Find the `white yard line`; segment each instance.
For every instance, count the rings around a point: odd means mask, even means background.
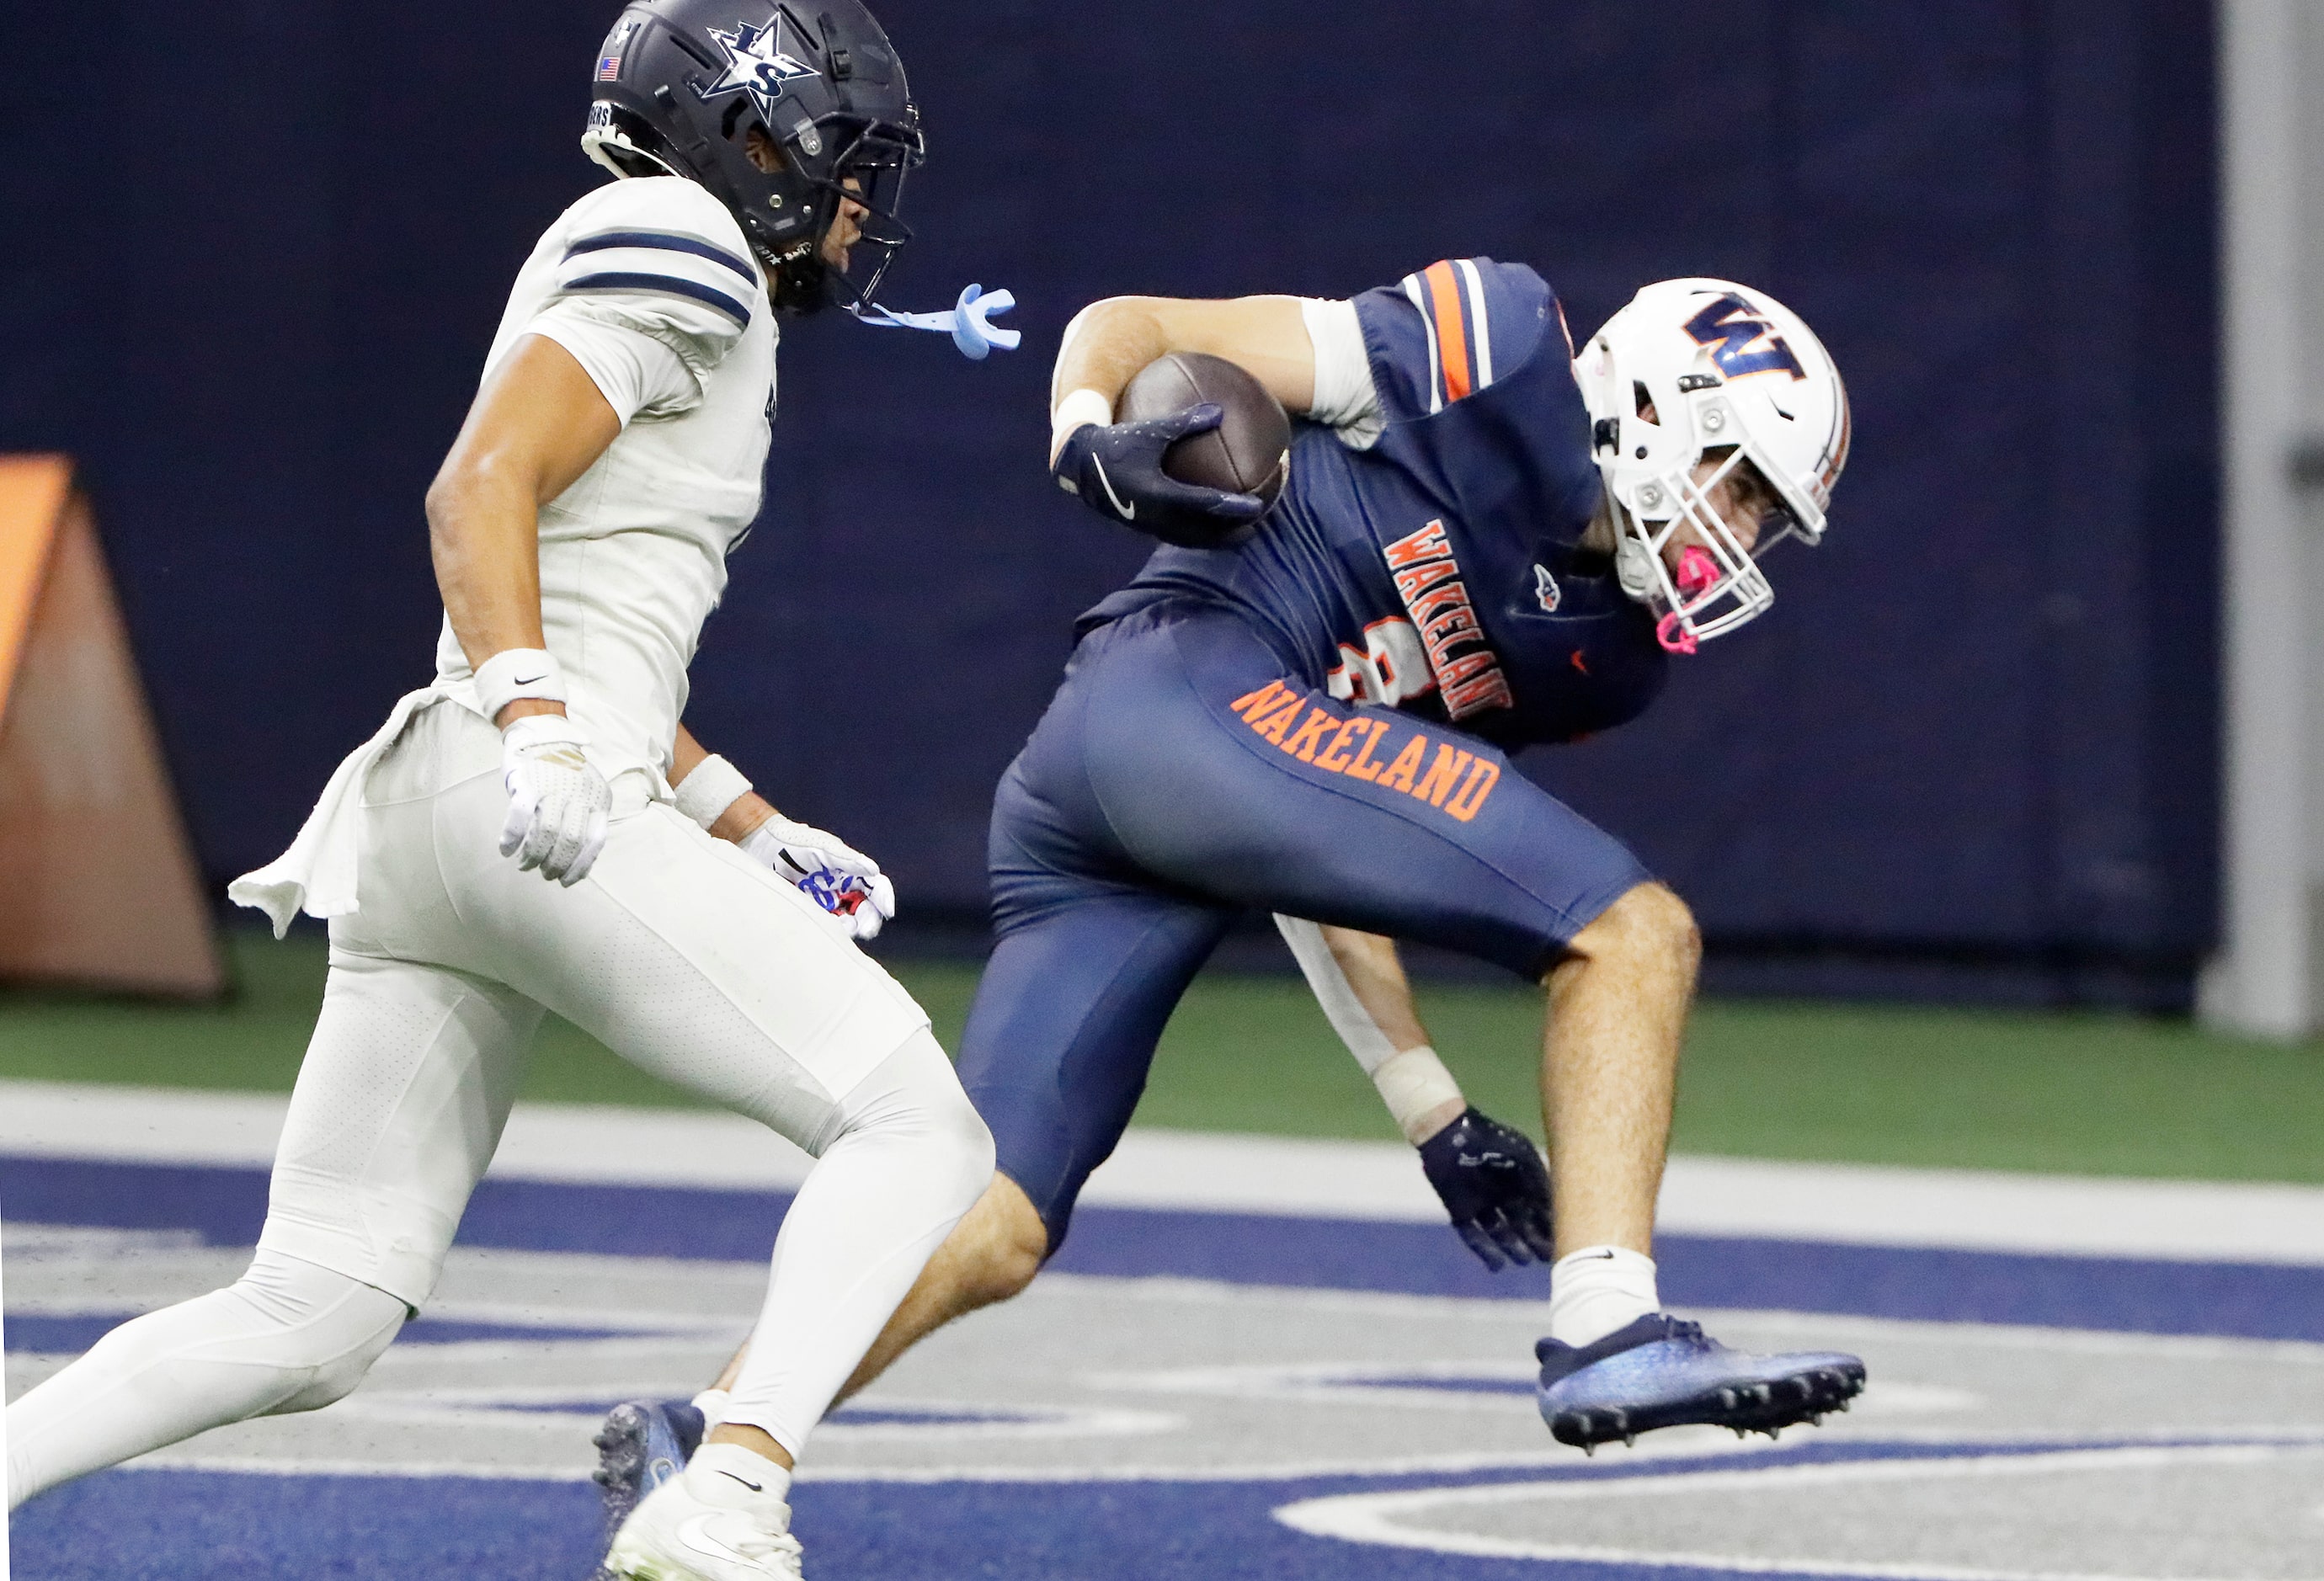
[[[2324,1187],[2126,1180],[1681,1156],[1672,1162],[1662,1200],[1662,1227],[1674,1233],[1894,1245],[2324,1266]],[[1432,1223],[1443,1213],[1402,1144],[1293,1139],[1133,1129],[1082,1198],[1093,1205]],[[575,1105],[520,1105],[491,1171],[494,1179],[755,1190],[794,1188],[810,1165],[805,1154],[753,1123],[731,1115]],[[40,1082],[0,1082],[0,1154],[258,1168],[270,1162],[288,1101],[280,1096]]]
[[[2317,1452],[2311,1441],[2278,1444],[2174,1445],[1999,1453],[1959,1459],[1911,1459],[1700,1471],[1628,1480],[1600,1479],[1343,1494],[1297,1502],[1275,1510],[1273,1518],[1296,1530],[1355,1543],[1413,1549],[1466,1557],[1899,1581],[2125,1581],[2118,1576],[2036,1568],[1997,1568],[1931,1563],[1774,1558],[1511,1539],[1420,1525],[1415,1519],[1443,1511],[1503,1505],[1683,1498],[1700,1492],[1745,1492],[1763,1501],[1794,1486],[1826,1486],[1957,1479],[2010,1479],[2166,1467],[2255,1465]]]

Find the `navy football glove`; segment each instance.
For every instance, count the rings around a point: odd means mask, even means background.
[[[1058,484],[1102,514],[1176,546],[1196,547],[1216,547],[1264,512],[1266,504],[1255,495],[1231,492],[1179,482],[1163,471],[1163,455],[1170,446],[1187,437],[1217,428],[1223,419],[1223,408],[1205,401],[1163,418],[1105,426],[1086,423],[1066,438],[1052,465]]]
[[[1471,1107],[1419,1146],[1424,1169],[1464,1243],[1493,1272],[1507,1264],[1554,1261],[1549,1177],[1542,1155],[1529,1138]]]

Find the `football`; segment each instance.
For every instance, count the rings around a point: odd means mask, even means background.
[[[1287,477],[1290,422],[1281,405],[1255,377],[1230,360],[1204,354],[1176,352],[1159,357],[1139,371],[1123,392],[1117,408],[1116,421],[1141,421],[1175,413],[1199,403],[1213,402],[1225,410],[1220,427],[1179,440],[1165,453],[1164,471],[1181,483],[1256,495],[1271,507]]]

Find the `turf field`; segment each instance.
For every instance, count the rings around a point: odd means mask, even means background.
[[[1207,978],[1178,1014],[1131,1139],[1092,1183],[1065,1247],[1028,1296],[944,1330],[819,1431],[795,1500],[814,1575],[870,1581],[1295,1578],[1595,1581],[1742,1574],[1934,1581],[2314,1581],[2324,1404],[2324,1190],[2257,1182],[2323,1181],[2324,1058],[2148,1020],[1756,1003],[1711,1003],[1696,1018],[1658,1255],[1665,1299],[1734,1344],[1856,1351],[1874,1380],[1859,1409],[1775,1444],[1683,1429],[1588,1459],[1546,1440],[1528,1393],[1545,1282],[1537,1268],[1488,1274],[1468,1257],[1296,977]],[[748,1328],[774,1230],[805,1162],[747,1123],[693,1108],[569,1028],[551,1025],[493,1172],[478,1189],[438,1294],[355,1395],[327,1411],[229,1427],[35,1500],[12,1525],[14,1581],[489,1575],[502,1581],[581,1581],[598,1550],[586,1437],[611,1400],[690,1393]],[[164,1008],[63,995],[0,994],[0,1209],[7,1221],[7,1393],[19,1394],[127,1317],[217,1286],[241,1270],[264,1210],[267,1160],[322,983],[320,941],[236,935],[237,998],[220,1008]],[[1441,1047],[1486,1108],[1530,1119],[1538,1006],[1518,987],[1428,986],[1423,1004]],[[963,966],[897,966],[953,1040],[974,982]]]
[[[1716,1001],[1697,1010],[1684,1071],[1675,1143],[1679,1151],[1740,1156],[2111,1175],[2324,1182],[2324,1051],[2218,1038],[2183,1023],[2119,1016]],[[0,991],[0,1077],[277,1091],[290,1087],[320,993],[325,955],[319,936],[301,932],[284,942],[243,931],[229,935],[239,994],[220,1008],[166,1008],[69,996]],[[1356,1138],[1393,1136],[1382,1109],[1295,977],[1211,975],[1199,981],[1170,1025],[1139,1122],[1175,1128]],[[1427,985],[1422,1007],[1440,1050],[1480,1107],[1537,1129],[1533,1066],[1539,1036],[1538,997],[1518,985]],[[628,1067],[586,1036],[552,1018],[539,1042],[525,1096],[559,1101],[690,1108],[691,1098]],[[973,967],[905,961],[892,968],[931,1012],[939,1038],[954,1047],[974,984]]]
[[[1680,1160],[1657,1250],[1665,1300],[1752,1349],[1842,1347],[1865,1358],[1873,1383],[1855,1411],[1772,1442],[1681,1429],[1587,1457],[1546,1440],[1528,1393],[1544,1284],[1539,1268],[1488,1274],[1457,1246],[1401,1144],[1142,1132],[1093,1181],[1061,1253],[1027,1296],[945,1329],[817,1432],[793,1502],[820,1580],[1458,1581],[1623,1581],[1744,1574],[1928,1581],[2313,1581],[2324,1411],[2324,1190],[2127,1182]],[[55,1491],[15,1515],[15,1581],[239,1581],[490,1575],[497,1581],[581,1581],[598,1551],[586,1439],[611,1400],[689,1393],[718,1366],[755,1311],[784,1191],[748,1184],[766,1134],[716,1114],[522,1106],[431,1301],[355,1395],[326,1411],[231,1426]],[[261,1216],[280,1096],[18,1083],[0,1087],[0,1204],[6,1205],[8,1393],[25,1390],[127,1316],[217,1286],[240,1271]],[[1788,1179],[1788,1227],[1704,1233],[1703,1223]],[[2232,1260],[2213,1231],[2273,1215],[2280,1234]],[[2190,1206],[2197,1236],[2172,1251],[2156,1225]],[[1894,1216],[1857,1211],[1886,1190]]]

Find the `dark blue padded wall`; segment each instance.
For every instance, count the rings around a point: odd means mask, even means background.
[[[1040,470],[1047,358],[1074,308],[1108,292],[1346,294],[1450,253],[1527,259],[1560,289],[1580,334],[1653,277],[1725,273],[1772,288],[1815,323],[1851,380],[1858,439],[1827,546],[1776,559],[1777,611],[1694,659],[1646,721],[1526,764],[1669,875],[1737,960],[1885,962],[2168,999],[2213,932],[2216,535],[2210,10],[2200,3],[1677,4],[1201,0],[1166,8],[883,0],[929,122],[933,159],[909,195],[921,237],[892,280],[898,306],[939,306],[970,279],[1018,291],[1026,351],[971,366],[941,342],[822,318],[788,331],[769,509],[705,641],[693,722],[787,804],[881,854],[921,916],[977,907],[989,787],[1044,704],[1076,612],[1137,564],[1139,541],[1071,506]],[[0,172],[0,447],[67,449],[85,460],[210,874],[221,879],[276,852],[336,761],[427,668],[436,619],[419,499],[459,418],[512,270],[547,220],[596,179],[574,148],[602,6],[488,0],[438,17],[322,0],[304,8],[224,7],[193,27],[86,32],[52,11],[17,23],[18,111],[53,155]]]

